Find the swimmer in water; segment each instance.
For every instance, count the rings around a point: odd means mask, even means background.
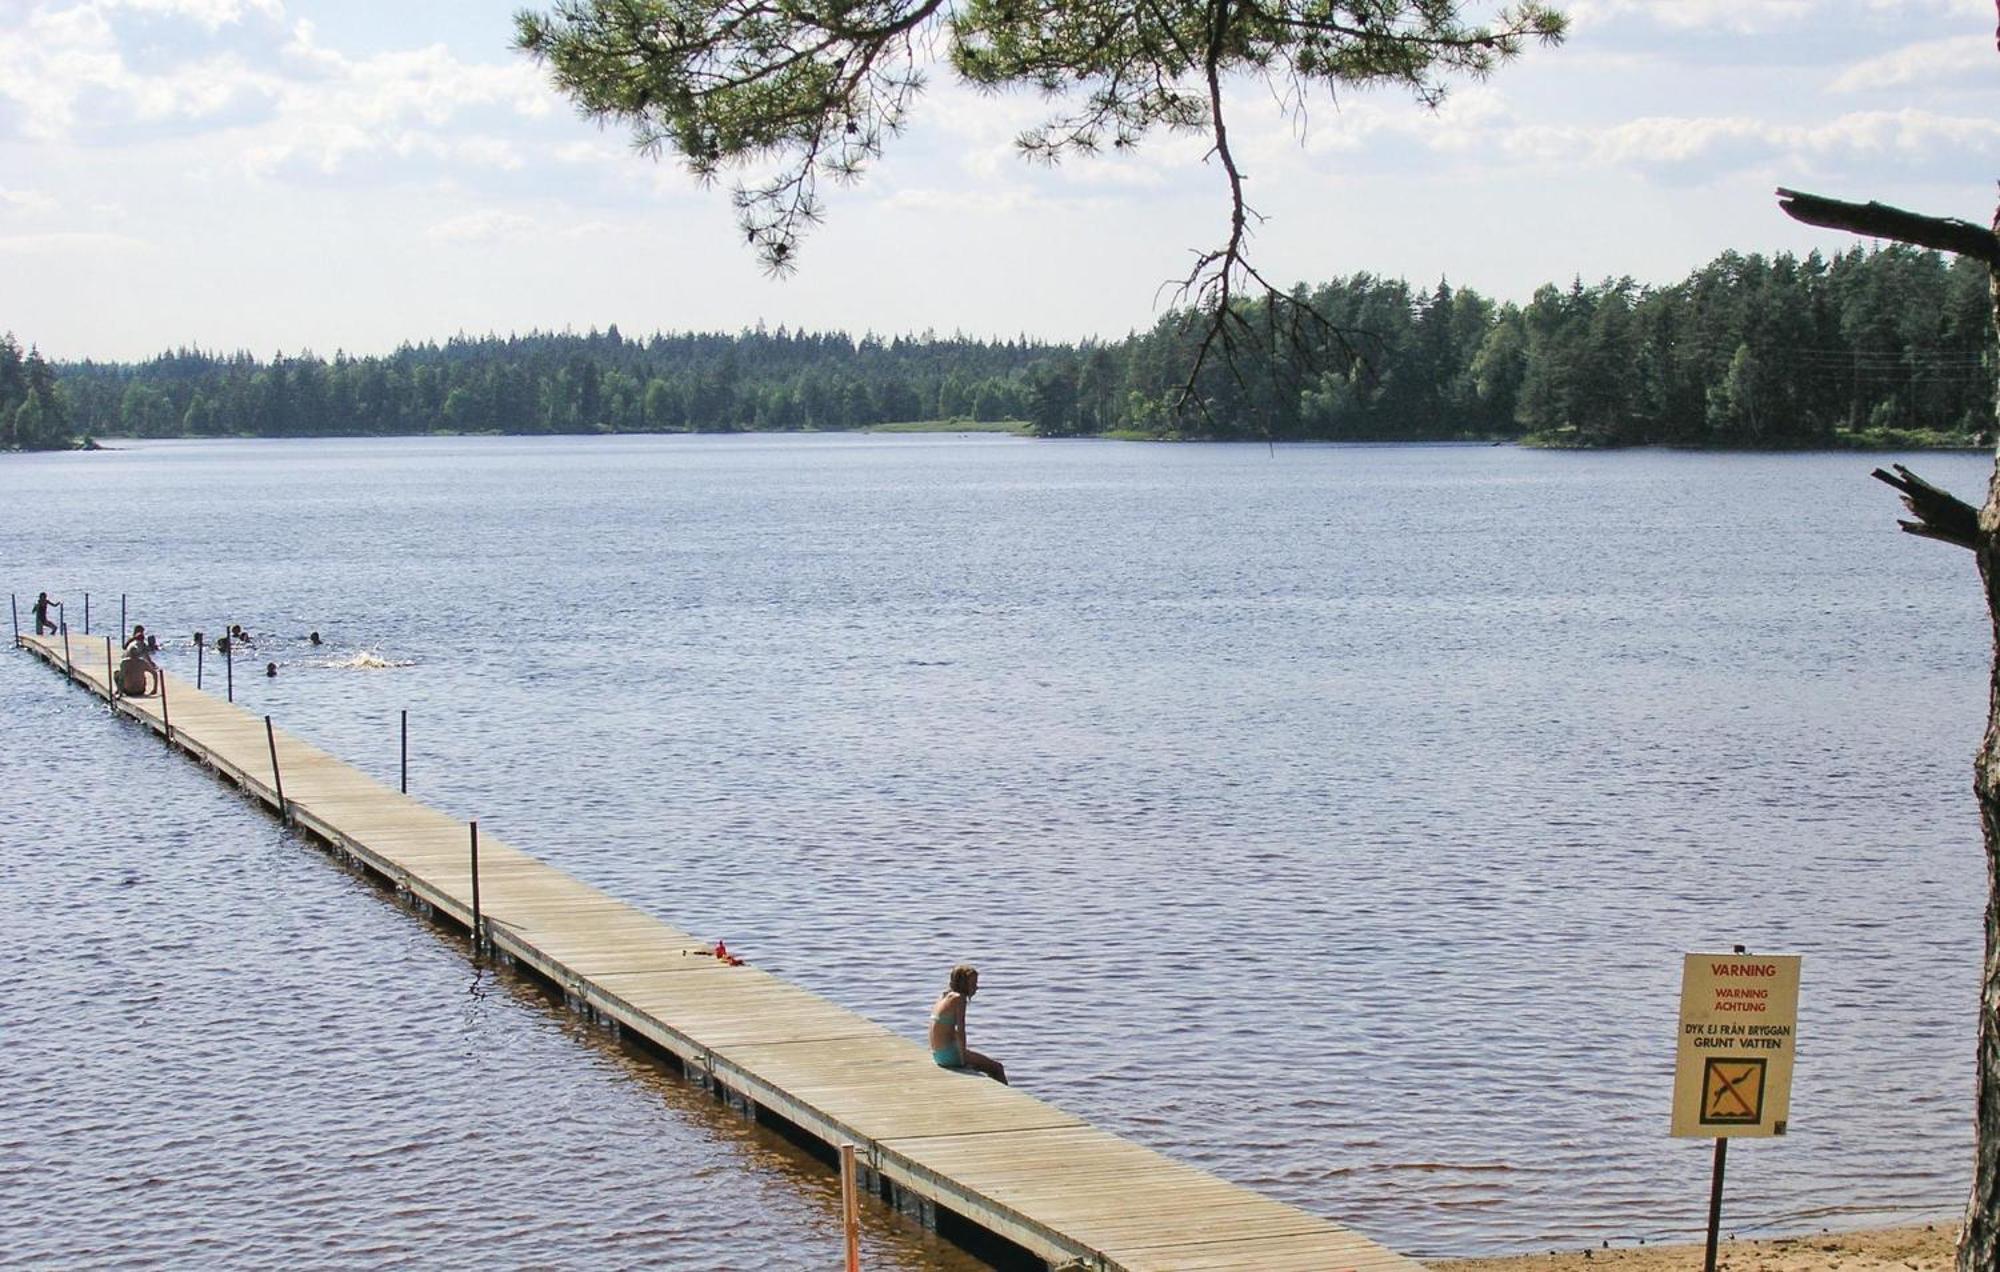
[[[268,662],[266,670],[267,678],[275,678],[278,673],[277,663],[273,662]]]

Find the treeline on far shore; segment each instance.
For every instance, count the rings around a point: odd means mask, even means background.
[[[1555,445],[1773,447],[1971,444],[1993,426],[1994,340],[1985,268],[1898,246],[1826,256],[1724,254],[1674,285],[1642,288],[1628,279],[1540,288],[1526,305],[1502,304],[1442,282],[1425,290],[1365,273],[1292,293],[1303,307],[1246,305],[1232,355],[1210,351],[1190,403],[1185,389],[1206,324],[1184,311],[1117,342],[986,341],[930,335],[886,338],[784,330],[626,337],[619,331],[466,338],[403,347],[386,356],[219,354],[184,348],[137,364],[78,362],[53,368],[61,383],[9,399],[8,355],[23,381],[52,373],[38,355],[0,354],[0,442],[31,447],[80,436],[324,436],[486,431],[512,434],[851,429],[912,420],[1023,420],[1041,436],[1367,440],[1517,439]]]

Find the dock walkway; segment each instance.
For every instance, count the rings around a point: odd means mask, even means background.
[[[699,955],[696,939],[490,836],[479,843],[479,906],[491,946],[672,1055],[693,1075],[705,1077],[830,1146],[854,1143],[860,1163],[903,1191],[1058,1266],[1174,1272],[1220,1269],[1381,1272],[1422,1268],[1356,1233],[1099,1130],[1028,1094],[973,1075],[939,1069],[922,1046],[769,973]],[[169,674],[164,698],[111,698],[113,706],[305,829],[470,931],[473,889],[467,824],[394,790],[281,729],[267,736],[265,719]],[[108,699],[113,655],[107,638],[72,633],[18,641],[71,680]]]

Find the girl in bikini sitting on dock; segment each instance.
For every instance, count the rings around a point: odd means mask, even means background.
[[[946,1069],[965,1069],[982,1073],[1002,1083],[1007,1083],[1004,1067],[1000,1062],[970,1049],[966,1042],[966,1007],[978,986],[978,971],[971,966],[961,964],[951,970],[947,988],[934,1007],[929,1026],[929,1042],[935,1062]]]

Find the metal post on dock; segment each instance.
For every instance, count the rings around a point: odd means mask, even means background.
[[[90,634],[91,622],[90,594],[86,591],[84,594],[84,634]]]
[[[120,603],[120,618],[119,635],[122,640],[130,633],[127,624],[127,613],[126,594],[121,594]]]
[[[161,702],[161,711],[165,740],[170,744],[173,739],[173,733],[168,705],[166,676],[164,671],[156,667],[155,671]]]
[[[289,811],[282,787],[282,778],[275,743],[275,734],[270,715],[266,715],[264,719],[266,727],[279,813],[281,821],[289,821]]]
[[[1712,1184],[1708,1216],[1708,1225],[1704,1272],[1716,1272],[1717,1264],[1719,1228],[1728,1138],[1719,1136],[1715,1142]]]
[[[227,689],[227,700],[233,704],[233,655],[234,643],[225,636],[223,640],[228,641],[225,650]]]
[[[197,690],[201,689],[203,682],[203,667],[205,647],[202,643],[196,643],[197,655]]]
[[[65,674],[74,680],[74,671],[70,648],[69,630],[64,622],[62,629],[65,659]]]
[[[18,598],[16,594],[10,592],[10,611],[12,616],[14,643],[17,648],[21,643],[18,616]]]
[[[406,795],[408,790],[408,709],[402,709],[400,713],[401,719],[400,734],[401,738],[400,755],[400,792]]]
[[[476,947],[483,945],[483,923],[481,909],[479,871],[479,840],[477,819],[470,821],[470,861],[472,928],[472,936]]]
[[[846,1272],[859,1272],[859,1207],[856,1171],[856,1146],[851,1143],[842,1143],[839,1150]]]
[[[114,665],[112,638],[107,635],[105,641],[107,674],[106,691],[107,700],[115,713],[117,708],[117,680]]]

